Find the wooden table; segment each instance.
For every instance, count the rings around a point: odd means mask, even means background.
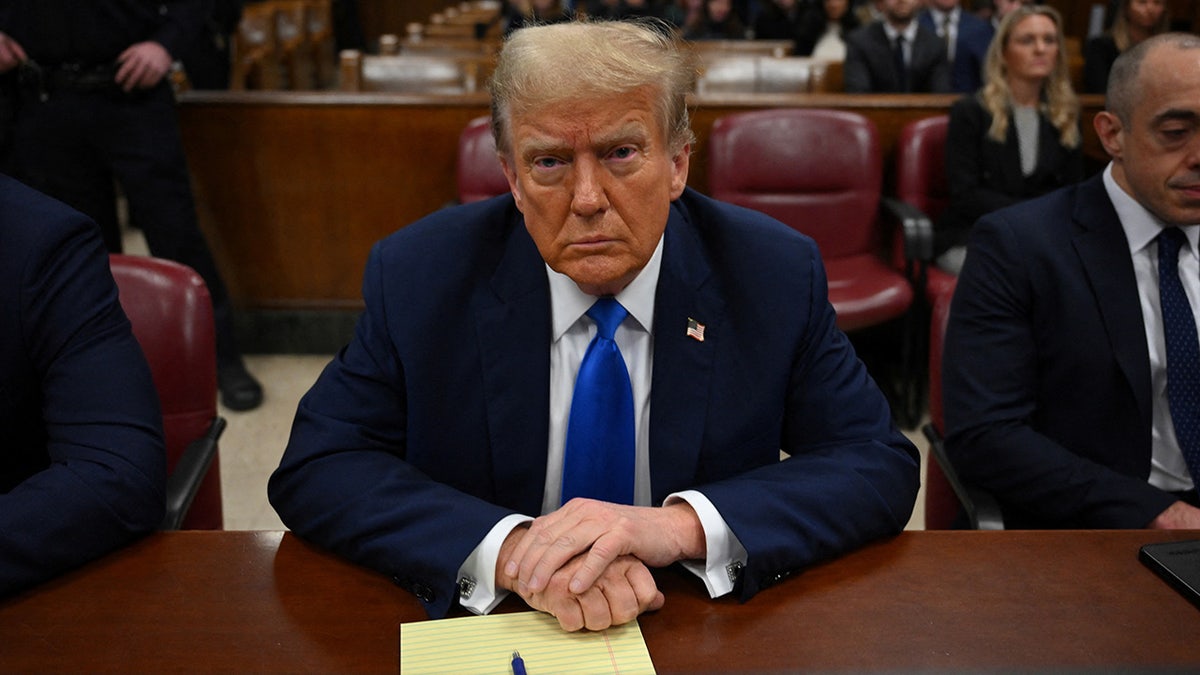
[[[663,610],[639,619],[652,658],[659,673],[841,671],[995,671],[1159,666],[1184,672],[1200,667],[1200,612],[1136,560],[1140,544],[1200,537],[1200,532],[917,532],[904,534],[811,569],[741,604],[731,599],[708,600],[697,581],[672,568],[657,574],[668,601]],[[398,668],[398,624],[425,618],[418,602],[383,576],[354,566],[280,532],[182,532],[159,534],[71,574],[0,603],[0,672],[395,672]],[[513,611],[522,607],[511,598],[502,607]]]

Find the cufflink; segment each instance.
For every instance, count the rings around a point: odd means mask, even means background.
[[[461,600],[466,600],[470,598],[476,587],[477,583],[475,579],[468,576],[464,576],[458,580],[458,591]]]
[[[731,583],[736,583],[740,578],[745,564],[741,561],[733,561],[725,566],[725,568],[728,578]]]

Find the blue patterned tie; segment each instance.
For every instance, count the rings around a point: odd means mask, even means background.
[[[1179,278],[1177,262],[1180,249],[1186,242],[1185,234],[1175,226],[1164,230],[1158,237],[1158,265],[1160,301],[1163,318],[1167,356],[1167,391],[1170,411],[1176,437],[1195,483],[1200,487],[1200,349],[1194,315]]]
[[[586,497],[609,502],[633,504],[635,442],[632,388],[624,360],[614,339],[615,331],[628,313],[614,298],[598,299],[586,314],[597,324],[597,333],[589,345],[577,375],[566,436],[563,470],[562,503],[574,497]]]

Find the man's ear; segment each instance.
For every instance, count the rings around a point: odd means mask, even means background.
[[[672,159],[672,179],[670,195],[672,201],[678,198],[682,193],[686,187],[690,164],[690,155],[691,149],[690,144],[685,144]]]
[[[1099,140],[1108,154],[1114,159],[1121,159],[1123,155],[1124,130],[1120,118],[1108,111],[1101,111],[1094,117],[1093,124]]]

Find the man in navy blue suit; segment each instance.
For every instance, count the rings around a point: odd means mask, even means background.
[[[713,596],[734,592],[743,599],[807,566],[905,527],[920,481],[916,450],[892,425],[887,404],[835,323],[820,259],[813,241],[760,214],[713,201],[685,188],[692,140],[685,99],[695,79],[688,52],[652,23],[551,24],[517,31],[508,38],[491,85],[497,146],[512,194],[434,214],[382,240],[371,252],[364,279],[365,310],[351,343],[338,354],[300,404],[286,451],[268,492],[283,521],[298,535],[387,574],[418,596],[431,616],[442,617],[456,604],[487,613],[510,591],[556,617],[564,630],[599,629],[629,621],[665,602],[649,569],[679,563],[702,579]],[[569,496],[567,468],[573,454],[573,391],[596,327],[588,311],[598,298],[613,298],[628,312],[612,336],[623,358],[631,397],[630,472],[585,472],[586,477],[622,480],[630,487],[627,503]]]
[[[1124,53],[1111,70],[1105,110],[1095,118],[1096,133],[1113,160],[1102,174],[1075,186],[985,216],[974,226],[952,307],[946,339],[943,370],[948,454],[964,479],[993,493],[1002,505],[1006,527],[1109,528],[1200,528],[1197,465],[1189,467],[1177,429],[1200,422],[1197,406],[1178,410],[1168,395],[1169,367],[1195,365],[1198,358],[1169,362],[1158,275],[1168,268],[1159,263],[1162,236],[1182,238],[1176,268],[1189,307],[1181,326],[1200,317],[1200,261],[1197,256],[1200,222],[1200,37],[1174,34],[1153,38]]]
[[[0,430],[0,597],[17,592],[109,552],[156,528],[163,519],[166,465],[158,398],[147,364],[120,304],[99,228],[85,216],[9,178],[0,175]]]
[[[963,78],[969,71],[960,72],[958,66],[960,56],[967,56],[971,53],[985,54],[992,37],[994,30],[990,24],[962,8],[959,0],[929,0],[927,7],[919,13],[917,22],[938,36],[945,46],[951,77],[951,89],[956,92],[973,93],[981,84],[981,72],[974,72],[974,78]]]

